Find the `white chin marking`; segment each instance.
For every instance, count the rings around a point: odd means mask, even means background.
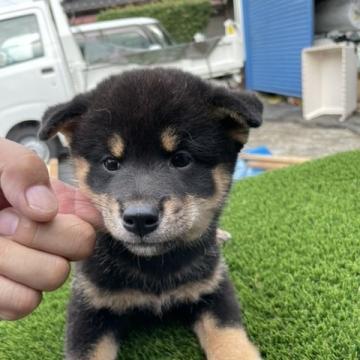
[[[161,246],[151,246],[131,245],[126,245],[127,249],[134,254],[140,256],[150,257],[151,256],[160,255],[163,253],[165,249]]]

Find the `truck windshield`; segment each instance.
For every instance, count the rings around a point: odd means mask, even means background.
[[[86,62],[89,64],[105,63],[110,62],[114,59],[119,59],[122,55],[126,55],[130,53],[151,49],[151,43],[147,36],[137,29],[109,29],[107,30],[100,30],[89,32],[75,34],[75,38],[79,45]]]

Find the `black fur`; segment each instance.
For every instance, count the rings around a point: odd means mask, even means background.
[[[39,138],[46,139],[61,130],[68,135],[73,156],[84,158],[89,165],[89,170],[84,181],[94,194],[104,194],[119,206],[119,214],[109,213],[109,207],[99,206],[113,226],[107,225],[108,229],[98,233],[96,249],[91,257],[77,265],[77,272],[99,290],[105,294],[137,289],[144,296],[151,294],[157,296],[189,284],[201,282],[211,278],[219,265],[221,257],[216,240],[217,223],[224,201],[224,196],[217,194],[219,186],[214,171],[229,178],[235,166],[237,155],[243,144],[231,136],[234,131],[247,132],[249,128],[259,126],[261,121],[262,104],[251,94],[234,92],[220,87],[214,87],[192,75],[174,70],[155,69],[132,71],[109,79],[101,83],[94,91],[75,97],[71,102],[53,107],[46,112]],[[231,284],[225,271],[222,277],[210,292],[201,293],[196,301],[188,302],[175,301],[157,312],[145,306],[132,308],[122,313],[109,308],[95,309],[83,291],[75,286],[69,308],[66,352],[69,358],[86,359],[102,335],[112,332],[120,342],[133,326],[145,327],[160,321],[177,320],[192,326],[204,312],[212,314],[219,326],[241,326],[240,311]],[[167,231],[159,230],[141,239],[116,228],[126,206],[137,201],[151,203],[158,207],[162,222],[168,221]],[[178,141],[177,150],[187,151],[194,161],[186,168],[176,168],[170,164],[173,154],[162,148],[161,135],[169,127],[174,130]],[[121,157],[119,171],[111,172],[104,169],[103,160],[110,156],[108,142],[113,133],[120,135],[124,143],[124,153]],[[190,221],[196,221],[190,216],[195,207],[200,213],[206,205],[212,209],[204,213],[210,221],[201,220],[207,225],[195,239],[186,239],[191,229],[186,227]],[[144,247],[153,242],[158,250],[148,256],[135,253],[129,243]],[[179,200],[183,205],[170,216],[166,214],[166,203],[171,200],[175,210]],[[184,210],[188,201],[194,201],[192,210]],[[231,183],[222,183],[228,192]]]
[[[150,293],[159,295],[163,292],[174,289],[181,285],[207,278],[213,273],[214,269],[218,262],[220,257],[219,250],[215,241],[215,235],[212,230],[211,235],[209,234],[200,241],[191,246],[182,248],[177,248],[162,255],[147,257],[138,257],[127,250],[120,242],[115,240],[108,234],[98,234],[98,240],[93,256],[80,264],[81,270],[90,279],[101,289],[117,291],[125,289],[132,289],[141,290],[145,293]],[[173,273],[177,275],[172,277]]]

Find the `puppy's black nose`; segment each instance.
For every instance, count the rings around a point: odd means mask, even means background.
[[[159,211],[154,207],[150,205],[129,205],[125,210],[123,214],[123,224],[126,229],[131,232],[135,233],[136,235],[143,236],[153,231],[158,227],[159,221]]]

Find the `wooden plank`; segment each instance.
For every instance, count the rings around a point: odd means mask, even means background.
[[[287,157],[283,156],[262,155],[246,154],[240,154],[239,157],[244,160],[251,161],[262,162],[262,161],[266,162],[277,163],[284,163],[289,165],[292,164],[300,164],[310,160],[309,158],[288,156]]]
[[[247,164],[249,167],[254,168],[262,169],[267,170],[274,170],[287,167],[295,164],[279,163],[272,162],[258,161],[249,161]]]
[[[59,168],[58,159],[52,158],[54,159],[50,159],[49,163],[47,165],[50,177],[50,178],[54,178],[58,179],[59,172]]]

